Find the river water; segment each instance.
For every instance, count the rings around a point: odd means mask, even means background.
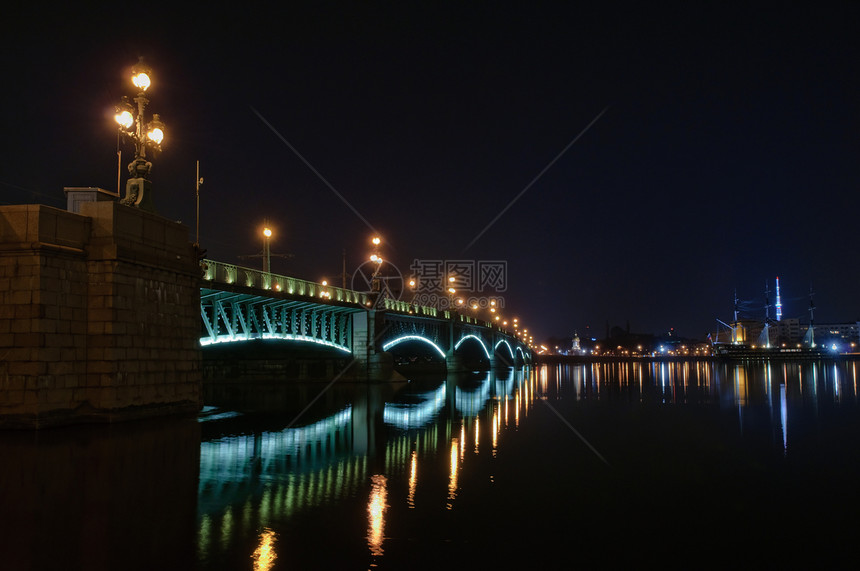
[[[690,361],[568,364],[387,384],[314,383],[282,387],[271,383],[227,391],[233,398],[207,407],[199,417],[0,434],[0,569],[268,569],[603,568],[650,565],[691,568],[788,564],[832,567],[852,553],[860,531],[860,414],[857,361],[842,360],[813,363],[734,364]]]

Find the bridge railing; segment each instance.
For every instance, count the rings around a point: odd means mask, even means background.
[[[370,307],[373,303],[367,293],[322,284],[236,265],[205,259],[200,261],[205,279],[209,281],[280,291],[295,295],[318,298],[325,300]],[[380,309],[402,313],[448,320],[454,320],[487,328],[510,334],[511,332],[497,323],[454,311],[416,304],[408,301],[386,298],[380,302]]]
[[[402,300],[397,300],[386,298],[381,301],[382,308],[389,311],[394,311],[404,313],[433,317],[442,317],[447,318],[447,312],[438,309],[434,307],[421,305]]]
[[[201,267],[204,273],[204,279],[209,281],[284,292],[295,295],[317,298],[344,303],[366,306],[369,300],[367,294],[346,289],[281,275],[211,260],[201,260]]]

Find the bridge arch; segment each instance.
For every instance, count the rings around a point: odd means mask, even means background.
[[[235,335],[225,334],[216,336],[214,339],[210,336],[205,336],[200,338],[200,343],[201,347],[225,344],[240,343],[248,341],[267,340],[279,340],[296,343],[309,343],[323,347],[331,348],[346,354],[351,354],[352,352],[350,348],[334,342],[305,335],[297,335],[277,333],[263,333],[255,337],[243,334]]]
[[[514,363],[516,359],[515,354],[511,346],[506,339],[502,338],[496,343],[494,347],[494,351],[499,351],[499,347],[502,345],[505,345],[512,360]]]
[[[480,346],[488,360],[492,359],[492,356],[483,340],[479,336],[472,334],[466,334],[455,344],[454,348],[455,352],[463,343],[471,339],[477,342]]]
[[[517,346],[517,351],[520,355],[523,364],[527,363],[528,361],[525,354],[520,346]]]
[[[404,342],[415,341],[421,342],[429,345],[444,359],[446,356],[445,352],[431,340],[419,335],[403,335],[385,343],[382,347],[383,351],[387,351],[392,348]]]

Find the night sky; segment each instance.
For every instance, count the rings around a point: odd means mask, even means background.
[[[809,287],[815,288],[816,322],[860,320],[858,225],[860,196],[860,3],[830,2],[754,7],[744,3],[660,3],[524,3],[515,9],[499,3],[359,3],[346,10],[339,4],[306,2],[244,12],[213,7],[176,18],[177,5],[140,10],[131,3],[93,11],[12,8],[1,27],[3,152],[0,158],[0,204],[40,203],[65,208],[63,186],[96,186],[115,191],[117,171],[114,103],[135,93],[125,74],[141,55],[153,69],[149,111],[161,114],[167,137],[152,172],[157,213],[188,225],[190,241],[195,239],[195,167],[201,162],[200,241],[211,259],[257,267],[262,244],[260,229],[265,218],[274,226],[273,254],[273,272],[338,283],[345,248],[350,275],[370,252],[371,227],[384,237],[383,253],[406,275],[413,260],[506,261],[505,314],[517,317],[541,339],[589,331],[601,338],[608,323],[644,333],[662,333],[672,326],[679,335],[702,338],[731,318],[735,288],[752,317],[764,317],[764,287],[780,276],[785,317],[807,317]],[[132,147],[123,145],[123,185]]]

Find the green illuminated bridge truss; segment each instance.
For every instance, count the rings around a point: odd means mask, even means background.
[[[432,346],[443,358],[465,343],[479,343],[488,358],[494,353],[501,355],[505,361],[531,361],[531,352],[515,336],[491,323],[458,313],[392,299],[384,299],[375,305],[370,294],[331,286],[210,260],[202,260],[203,277],[201,289],[202,346],[259,339],[311,342],[347,353],[353,353],[353,319],[355,315],[372,311],[384,314],[384,326],[376,335],[377,346],[384,351],[405,341],[420,341]]]

